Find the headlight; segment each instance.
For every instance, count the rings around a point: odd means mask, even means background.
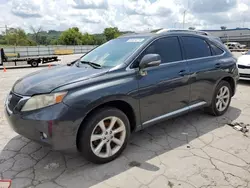
[[[62,102],[63,99],[67,93],[68,92],[61,92],[59,93],[55,93],[39,95],[34,96],[29,99],[25,104],[21,110],[22,111],[29,111],[42,108],[56,104]]]

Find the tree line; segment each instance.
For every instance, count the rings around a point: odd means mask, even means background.
[[[75,27],[70,28],[64,31],[58,31],[54,30],[44,31],[40,28],[36,29],[32,27],[31,28],[32,33],[26,33],[23,29],[19,28],[10,28],[1,34],[0,35],[0,45],[26,46],[45,45],[98,45],[102,44],[123,34],[129,32],[122,32],[116,27],[105,28],[103,32],[99,34],[94,34],[84,33],[80,32],[79,28]]]

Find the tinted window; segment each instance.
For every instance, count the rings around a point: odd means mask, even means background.
[[[148,47],[147,47],[137,60],[134,65],[133,67],[138,67],[140,61],[143,57],[144,55],[151,54],[159,54],[161,57],[161,61],[162,63],[166,63],[171,62],[178,61],[182,60],[182,56],[180,46],[179,41],[177,37],[165,37],[167,38],[162,38],[155,41]]]
[[[211,42],[210,44],[213,56],[214,55],[219,55],[223,53],[224,51],[213,44]]]
[[[186,54],[186,58],[189,59],[191,59],[205,57],[211,56],[211,51],[209,46],[206,41],[200,38],[192,37],[182,37],[183,42]]]

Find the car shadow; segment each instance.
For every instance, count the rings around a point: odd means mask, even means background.
[[[130,141],[127,147],[120,157],[110,163],[99,165],[91,163],[82,158],[80,154],[72,151],[64,152],[51,151],[50,149],[42,146],[21,136],[17,136],[10,140],[5,146],[0,155],[0,171],[2,171],[2,178],[9,179],[14,179],[13,184],[15,184],[15,179],[20,177],[27,178],[30,182],[27,186],[38,184],[48,181],[63,187],[77,187],[85,188],[93,186],[133,168],[139,168],[152,173],[159,171],[159,167],[150,163],[150,161],[163,154],[166,155],[173,150],[191,150],[196,147],[201,147],[210,143],[203,142],[201,138],[206,135],[210,135],[211,139],[207,142],[212,142],[214,138],[214,134],[218,129],[222,129],[241,115],[241,109],[230,107],[224,116],[216,117],[205,114],[202,110],[192,112],[177,118],[172,119],[150,127],[138,132],[132,134]]]

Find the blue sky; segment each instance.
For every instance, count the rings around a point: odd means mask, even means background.
[[[229,28],[242,27],[250,27],[250,0],[7,0],[0,0],[0,27],[6,25],[9,27],[21,27],[29,32],[31,26],[37,28],[42,27],[43,31],[51,29],[58,30],[64,30],[70,27],[79,27],[82,32],[86,32],[95,33],[102,32],[105,27],[117,27],[122,30],[144,31],[159,28],[182,28],[183,12],[186,10],[185,28],[192,26],[198,29],[219,29],[223,24]]]

